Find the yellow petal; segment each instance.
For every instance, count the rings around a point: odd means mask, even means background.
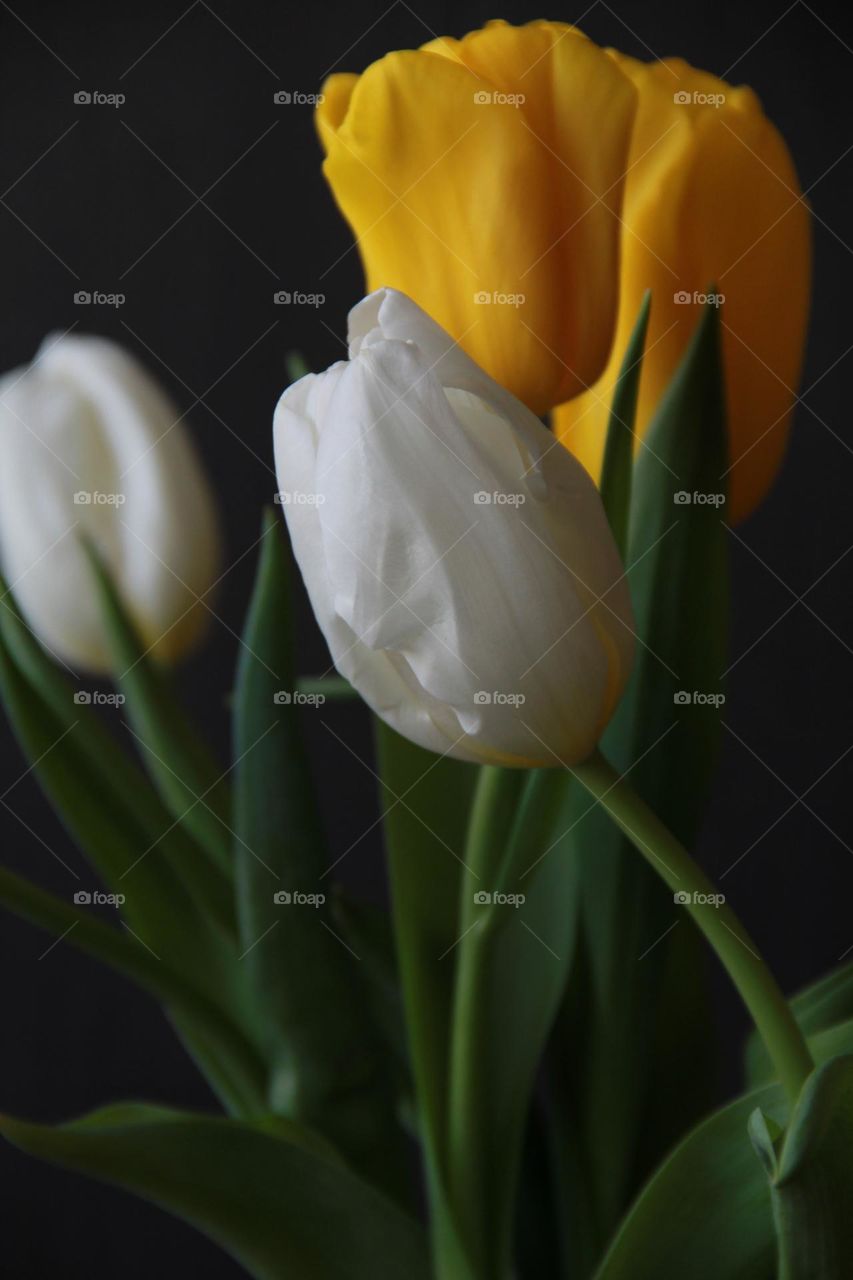
[[[496,22],[460,41],[436,40],[421,51],[394,53],[372,65],[360,78],[332,76],[317,120],[326,152],[325,171],[340,206],[356,234],[370,290],[388,285],[410,295],[461,343],[474,359],[539,413],[575,394],[602,373],[610,348],[617,305],[619,208],[635,98],[631,82],[610,57],[570,27],[543,22],[520,28]]]
[[[723,344],[730,446],[729,518],[739,521],[759,503],[772,482],[784,452],[791,409],[799,377],[807,318],[810,275],[809,217],[787,147],[749,89],[735,89],[679,60],[648,65],[613,55],[639,89],[639,105],[624,198],[620,312],[608,370],[591,390],[556,411],[555,430],[597,479],[600,471],[609,403],[619,365],[645,289],[652,289],[652,312],[638,408],[637,428],[641,437],[696,325],[699,309],[693,299],[714,285],[722,297]],[[677,302],[678,294],[690,296],[690,303]]]

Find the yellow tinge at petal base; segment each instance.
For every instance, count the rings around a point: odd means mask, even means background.
[[[639,106],[624,196],[620,311],[609,366],[595,386],[556,412],[554,429],[596,479],[601,469],[609,405],[620,364],[646,288],[652,291],[651,319],[641,380],[636,429],[641,438],[698,322],[701,297],[712,287],[722,299],[722,327],[730,446],[729,519],[740,521],[764,498],[783,457],[805,339],[810,279],[809,215],[787,147],[750,89],[733,87],[678,60],[648,65],[613,54],[639,90]]]
[[[539,414],[584,389],[603,372],[611,345],[618,298],[619,211],[637,95],[630,80],[607,54],[570,26],[541,22],[518,28],[497,21],[459,41],[438,39],[420,50],[391,53],[359,75],[334,75],[326,82],[316,124],[326,153],[324,172],[357,238],[369,290],[390,286],[411,296],[495,379]]]

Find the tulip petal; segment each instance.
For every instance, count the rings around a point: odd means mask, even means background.
[[[610,364],[598,384],[555,413],[555,431],[596,478],[600,473],[608,408],[624,349],[645,289],[652,290],[651,322],[641,382],[636,431],[642,437],[696,326],[700,308],[693,301],[714,287],[722,297],[723,340],[730,447],[730,519],[739,521],[761,501],[782,460],[802,360],[810,280],[809,216],[787,148],[750,89],[735,89],[679,60],[647,65],[620,56],[619,63],[639,88],[639,107],[625,194],[620,312]]]
[[[333,77],[318,113],[318,127],[327,155],[324,170],[343,212],[357,236],[370,291],[387,285],[413,296],[490,375],[539,413],[580,390],[598,375],[607,359],[616,307],[619,205],[635,96],[631,83],[608,56],[572,29],[558,24],[534,24],[520,28],[494,23],[462,42],[440,41],[421,51],[392,53],[373,65],[353,84]],[[598,122],[594,137],[582,125],[592,112]]]

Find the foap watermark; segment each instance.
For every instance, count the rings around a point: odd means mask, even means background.
[[[325,904],[327,896],[323,893],[308,893],[297,890],[278,890],[273,893],[273,901],[276,906],[289,906],[293,905],[317,908]]]
[[[286,491],[279,490],[274,496],[275,505],[290,506],[319,506],[324,504],[326,499],[323,493],[300,491],[296,490]]]
[[[481,290],[474,293],[473,298],[475,305],[488,305],[507,306],[518,308],[526,304],[526,294],[519,292],[505,292],[498,290]]]
[[[73,695],[74,705],[121,707],[126,701],[125,695],[117,692],[100,691],[76,690]]]
[[[326,295],[322,293],[310,293],[297,290],[293,291],[281,290],[275,292],[273,300],[276,305],[310,306],[316,308],[323,306],[326,301]]]
[[[316,107],[325,101],[325,96],[322,92],[309,93],[299,90],[280,90],[273,93],[273,101],[275,105],[291,105]]]
[[[694,690],[695,691],[679,690],[673,694],[673,703],[677,706],[695,705],[700,706],[709,706],[719,709],[725,704],[726,696],[722,693],[712,693]]]
[[[676,105],[697,105],[712,106],[717,109],[725,103],[727,96],[723,93],[707,93],[699,91],[687,91],[683,90],[674,92],[673,100]]]
[[[719,308],[725,303],[725,295],[721,293],[707,293],[696,290],[692,291],[681,290],[674,292],[673,299],[674,303],[678,305],[709,305]]]
[[[93,891],[79,890],[73,894],[73,901],[75,905],[90,905],[120,907],[126,903],[126,895],[119,893],[107,893],[97,890]]]
[[[721,893],[705,893],[698,891],[676,891],[673,895],[673,900],[676,905],[687,906],[692,904],[713,906],[719,908],[726,902],[725,895]]]
[[[273,694],[273,702],[277,705],[292,705],[316,707],[322,707],[326,700],[326,695],[318,692],[278,690]]]
[[[96,290],[92,291],[84,290],[77,290],[72,297],[75,305],[111,306],[115,308],[121,307],[126,301],[126,294],[118,292],[114,293]]]
[[[509,906],[517,909],[525,903],[527,897],[522,893],[509,893],[480,890],[474,893],[473,900],[475,905]]]
[[[673,493],[674,505],[684,506],[688,505],[722,507],[726,501],[726,495],[722,493],[716,493],[680,490]]]
[[[115,108],[121,107],[126,101],[126,95],[122,93],[108,93],[97,90],[77,90],[73,96],[74,105],[86,105],[109,106]]]
[[[94,490],[96,491],[76,491],[72,500],[75,505],[112,506],[119,507],[125,504],[126,494],[116,492],[111,493]]]
[[[481,691],[474,693],[474,705],[506,705],[518,707],[523,705],[526,701],[525,694],[519,693],[496,691]]]
[[[473,100],[476,105],[508,105],[518,108],[526,102],[526,96],[522,93],[509,93],[497,91],[478,90],[473,95]]]
[[[475,505],[499,505],[519,507],[526,502],[526,495],[522,493],[509,493],[502,491],[477,491],[474,495],[473,500]]]

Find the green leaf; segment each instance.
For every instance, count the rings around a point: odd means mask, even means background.
[[[671,1277],[688,1277],[692,1280],[770,1280],[775,1253],[773,1220],[766,1176],[747,1134],[749,1118],[756,1109],[781,1122],[786,1109],[780,1088],[773,1086],[745,1095],[713,1114],[684,1138],[650,1180],[623,1221],[594,1280],[660,1280]]]
[[[89,916],[75,906],[67,904],[6,869],[0,867],[0,903],[9,910],[124,975],[163,1004],[176,1020],[183,1039],[192,1040],[200,1052],[199,1064],[220,1097],[231,1110],[242,1113],[257,1111],[261,1107],[264,1079],[263,1064],[247,1040],[218,1007],[175,970],[161,960],[132,933],[119,931]]]
[[[323,1153],[312,1134],[280,1120],[273,1126],[191,1115],[159,1108],[124,1104],[57,1128],[3,1118],[0,1127],[10,1141],[30,1154],[123,1187],[189,1222],[233,1255],[258,1280],[430,1280],[426,1249],[422,1230],[376,1191]]]
[[[693,702],[693,692],[717,694],[726,647],[728,602],[725,532],[716,505],[676,502],[677,492],[718,493],[727,453],[717,312],[709,306],[639,448],[633,474],[627,567],[639,638],[633,675],[602,744],[604,752],[683,843],[693,844],[709,791],[721,731],[719,711],[712,705]],[[579,1128],[563,1139],[580,1147],[593,1202],[588,1227],[606,1241],[640,1179],[706,1105],[712,1059],[702,943],[659,880],[615,830],[603,812],[578,792],[574,808],[575,840],[582,857],[588,1000],[576,1001],[562,1041],[576,1046],[573,1063],[563,1063],[563,1087],[571,1098],[560,1114],[575,1114]],[[674,696],[683,689],[691,695],[686,705]]]
[[[626,553],[631,504],[632,468],[634,445],[634,427],[645,343],[649,319],[651,294],[647,291],[625,353],[614,391],[609,418],[600,485],[601,496],[617,546],[623,557]]]
[[[76,721],[67,717],[79,708],[67,707],[62,721],[24,678],[11,657],[0,628],[0,689],[10,721],[33,773],[75,841],[111,892],[124,897],[120,910],[136,940],[174,974],[180,974],[202,999],[219,1009],[221,1019],[234,1022],[234,1038],[257,1044],[252,1006],[234,946],[197,906],[165,857],[169,844],[151,839],[122,803],[121,795],[104,786],[102,773],[76,741]],[[226,1087],[228,1070],[219,1063],[211,1031],[194,1025],[192,1011],[185,1004],[175,1013],[176,1026],[203,1071],[228,1107],[238,1111],[258,1109],[258,1096],[250,1087]]]
[[[146,768],[174,819],[185,826],[222,869],[230,873],[230,802],[225,777],[180,706],[162,668],[151,659],[109,575],[94,548],[86,543],[100,598],[117,683],[126,699],[125,708]]]
[[[456,1265],[462,1278],[466,1265],[447,1209],[445,1171],[449,1052],[456,948],[459,937],[459,909],[466,828],[478,767],[428,752],[405,739],[376,718],[376,730],[385,844],[390,878],[395,938],[428,1176],[435,1250],[449,1266]]]
[[[793,1112],[771,1180],[774,1213],[779,1243],[779,1280],[847,1280],[853,1255],[853,1115],[853,1056],[837,1057],[816,1070],[808,1079]]]
[[[246,963],[265,1010],[273,1068],[270,1101],[274,1109],[307,1121],[327,1134],[362,1167],[401,1184],[402,1178],[389,1150],[402,1140],[396,1123],[384,1052],[372,1018],[358,958],[335,927],[328,901],[330,864],[300,720],[301,708],[294,696],[295,680],[287,550],[276,516],[267,514],[257,577],[238,662],[234,720],[236,859],[239,914]]]
[[[523,1140],[537,1071],[562,996],[575,945],[578,861],[566,837],[568,791],[563,770],[495,771],[500,791],[487,797],[491,802],[483,835],[487,864],[480,864],[472,853],[465,856],[481,877],[475,886],[468,877],[463,885],[451,1084],[451,1172],[456,1204],[466,1205],[466,1241],[487,1275],[504,1275],[511,1255],[515,1200]],[[477,902],[483,892],[491,901]]]
[[[786,1111],[781,1089],[776,1084],[766,1084],[739,1097],[693,1129],[659,1167],[625,1217],[595,1280],[655,1280],[668,1275],[689,1276],[694,1280],[769,1280],[776,1255],[773,1217],[767,1191],[767,1167],[775,1168]],[[853,1061],[844,1055],[853,1054],[853,1019],[815,1034],[808,1043],[818,1068],[807,1084],[803,1096],[828,1063]],[[804,1105],[802,1098],[790,1126],[792,1130]]]
[[[837,1025],[853,1018],[853,962],[837,968],[795,995],[790,1002],[796,1021],[806,1036],[810,1046],[819,1045],[826,1039],[825,1033],[837,1034]],[[758,1084],[772,1078],[772,1067],[764,1045],[757,1033],[753,1032],[748,1041],[745,1057],[748,1081]],[[853,1053],[853,1040],[848,1049]]]
[[[15,666],[52,713],[61,729],[73,729],[74,750],[82,755],[96,780],[97,794],[110,794],[145,836],[147,848],[159,848],[159,855],[181,880],[195,902],[204,909],[233,937],[235,933],[234,907],[230,885],[225,875],[216,867],[179,824],[175,824],[144,774],[115,740],[92,707],[79,701],[76,689],[39,644],[14,603],[11,593],[0,575],[0,632]]]

